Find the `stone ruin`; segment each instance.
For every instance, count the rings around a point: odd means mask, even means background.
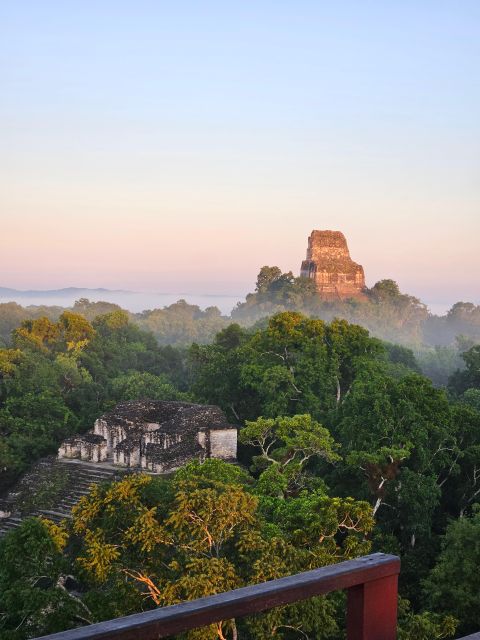
[[[237,427],[228,424],[224,413],[216,406],[167,401],[151,401],[121,402],[110,412],[106,413],[96,420],[92,431],[83,435],[74,436],[65,440],[59,448],[58,457],[65,459],[79,459],[86,462],[110,464],[158,473],[173,471],[193,459],[217,458],[235,462],[237,453]]]
[[[329,300],[353,298],[362,298],[365,287],[365,279],[363,267],[352,260],[344,234],[338,231],[322,230],[313,230],[309,238],[306,259],[302,262],[300,275],[314,280],[319,294],[325,299]]]

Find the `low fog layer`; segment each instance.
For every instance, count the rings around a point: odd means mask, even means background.
[[[69,308],[80,298],[86,297],[93,302],[104,301],[116,304],[124,309],[134,313],[139,313],[148,309],[162,308],[172,304],[181,299],[186,300],[189,304],[196,305],[203,309],[213,306],[217,307],[223,315],[228,315],[243,296],[237,295],[193,294],[180,292],[176,293],[163,293],[103,290],[74,288],[55,291],[30,291],[26,292],[11,290],[4,294],[0,288],[0,303],[15,302],[23,306],[58,306]]]

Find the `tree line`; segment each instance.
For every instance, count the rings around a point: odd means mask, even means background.
[[[161,309],[146,310],[140,313],[126,312],[130,320],[144,330],[152,332],[160,345],[187,346],[193,342],[210,343],[218,332],[234,321],[244,327],[252,326],[281,311],[296,311],[329,322],[337,317],[366,327],[372,335],[386,341],[411,347],[422,357],[428,375],[436,376],[442,384],[446,382],[445,371],[449,374],[461,364],[459,353],[480,340],[480,306],[469,302],[456,302],[444,316],[433,315],[418,298],[401,292],[394,280],[381,280],[365,291],[362,299],[335,300],[325,301],[319,295],[312,280],[294,276],[292,272],[283,273],[278,267],[263,266],[259,271],[254,292],[247,295],[245,301],[238,303],[229,316],[223,315],[217,307],[213,306],[203,310],[182,300]],[[14,302],[0,303],[0,345],[9,346],[12,332],[23,320],[45,316],[56,322],[65,309],[56,306],[22,307]],[[122,310],[118,305],[107,302],[93,302],[83,298],[75,302],[71,310],[91,321],[99,315]]]

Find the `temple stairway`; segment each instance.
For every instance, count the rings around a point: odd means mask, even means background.
[[[40,461],[28,472],[19,481],[1,501],[0,508],[3,512],[10,513],[8,517],[0,518],[0,536],[19,526],[24,519],[31,516],[43,516],[55,522],[71,517],[71,510],[78,502],[82,496],[87,494],[91,485],[120,479],[126,472],[106,463],[105,467],[96,464],[86,463],[75,460],[70,461],[48,458]]]

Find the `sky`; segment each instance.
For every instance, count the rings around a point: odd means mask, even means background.
[[[134,290],[242,295],[252,290],[260,265],[277,265],[298,274],[311,229],[338,229],[346,235],[353,259],[364,266],[368,286],[383,278],[394,278],[403,290],[436,305],[467,299],[480,304],[480,4],[477,0],[331,1],[271,1],[220,2],[25,0],[0,3],[0,286],[28,289],[49,289],[70,286],[121,288]]]

